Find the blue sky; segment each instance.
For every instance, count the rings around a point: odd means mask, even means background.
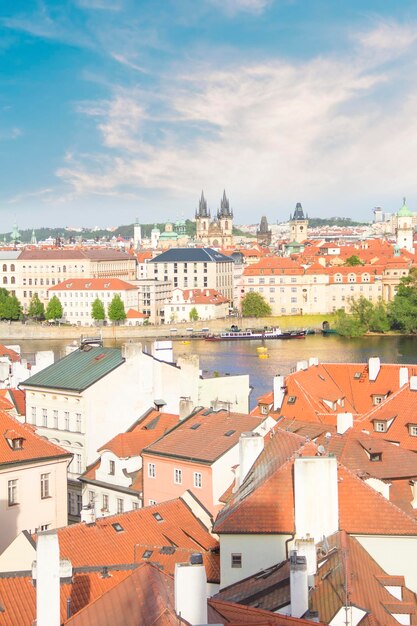
[[[417,211],[417,7],[415,1],[319,0],[69,0],[62,2],[35,0],[2,0],[0,11],[0,204],[3,232],[16,220],[20,227],[117,225],[139,219],[144,223],[192,216],[203,188],[211,210],[217,209],[224,187],[234,209],[237,223],[255,223],[264,213],[271,222],[285,219],[299,200],[311,216],[343,215],[368,220],[375,204],[389,211],[398,209],[405,194],[410,207]]]

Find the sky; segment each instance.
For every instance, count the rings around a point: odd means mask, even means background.
[[[161,0],[2,0],[0,8],[0,232],[9,231],[15,221],[21,229],[45,226],[114,226],[138,220],[143,223],[193,217],[202,188],[213,213],[218,207],[225,188],[238,224],[255,223],[265,214],[271,223],[286,220],[298,201],[311,217],[341,216],[370,221],[374,205],[392,213],[400,207],[404,195],[411,210],[417,210],[417,2],[411,0]]]

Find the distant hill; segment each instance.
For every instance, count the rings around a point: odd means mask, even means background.
[[[332,217],[328,218],[309,218],[309,227],[312,228],[324,226],[354,227],[355,226],[364,226],[369,224],[369,222],[362,222],[354,221],[350,218],[342,217]]]

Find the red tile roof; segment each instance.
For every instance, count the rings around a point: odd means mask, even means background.
[[[149,316],[141,312],[130,308],[127,312],[126,315],[127,319],[145,319],[149,317]]]
[[[163,437],[145,449],[143,453],[147,455],[162,455],[167,457],[172,456],[184,458],[190,461],[199,461],[207,463],[212,463],[238,443],[241,432],[251,431],[260,425],[266,416],[260,418],[256,416],[231,412],[224,410],[215,411],[211,409],[203,409],[181,421]]]
[[[223,624],[228,624],[231,626],[244,626],[248,625],[265,626],[313,626],[314,623],[320,623],[304,619],[290,617],[269,612],[261,609],[216,599],[213,598],[209,600],[209,606],[213,608],[217,614],[226,620]]]
[[[69,559],[74,567],[89,566],[98,566],[135,563],[145,560],[158,564],[168,573],[173,573],[175,563],[187,560],[192,552],[202,552],[209,580],[218,582],[219,572],[219,564],[217,551],[218,543],[198,519],[194,515],[182,499],[177,499],[125,513],[97,519],[93,524],[79,523],[58,530],[61,558]],[[147,560],[143,556],[146,550],[151,550],[152,554]],[[122,530],[118,533],[113,524],[120,524]],[[176,549],[166,551],[166,547],[172,548]]]
[[[214,289],[190,289],[186,290],[182,290],[183,294],[184,301],[190,304],[209,304],[218,305],[223,304],[229,301],[228,299],[219,292]]]
[[[71,278],[49,288],[49,291],[94,291],[101,290],[114,291],[137,290],[136,286],[123,280],[116,278]]]
[[[11,362],[18,362],[22,359],[18,353],[2,344],[0,344],[0,357],[8,357]]]
[[[29,425],[21,423],[4,411],[0,410],[0,466],[3,464],[14,464],[23,463],[32,460],[38,460],[65,457],[70,458],[72,455],[62,448],[46,440],[35,433],[33,428]],[[13,449],[6,438],[12,439],[10,432],[13,432],[13,438],[19,439],[23,439],[23,444],[21,449]]]

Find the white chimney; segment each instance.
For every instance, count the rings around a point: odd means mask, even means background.
[[[282,406],[285,394],[285,385],[284,376],[280,375],[275,375],[273,381],[273,411],[279,410]]]
[[[37,537],[36,560],[36,608],[37,626],[60,626],[60,571],[59,544],[56,530],[40,532]]]
[[[417,376],[411,376],[410,379],[410,390],[413,391],[417,391]]]
[[[159,340],[161,341],[156,341],[152,344],[151,351],[152,356],[158,360],[170,363],[174,363],[173,350],[173,344],[171,340]]]
[[[307,360],[303,360],[305,361],[298,361],[296,364],[296,371],[307,370],[309,366],[309,364]]]
[[[264,448],[264,438],[259,433],[251,432],[245,432],[240,435],[239,442],[239,484],[242,484],[254,463],[263,450]]]
[[[380,370],[380,358],[378,357],[370,357],[368,361],[369,376],[369,380],[371,381],[375,381],[376,380]]]
[[[88,505],[82,507],[81,512],[81,522],[88,524],[94,523],[96,520],[95,511],[94,506]]]
[[[399,387],[401,388],[408,383],[409,376],[408,375],[408,368],[406,367],[400,367],[399,372]]]
[[[308,577],[314,577],[317,571],[317,552],[315,543],[313,537],[308,536],[304,538],[297,538],[295,541],[295,545],[298,555],[306,557],[307,567],[307,573]],[[314,580],[313,578],[311,586],[314,586]]]
[[[319,362],[319,361],[318,357],[310,357],[308,361],[310,367],[311,366],[318,366]]]
[[[175,589],[175,611],[177,616],[188,622],[193,626],[204,624],[208,624],[207,609],[207,579],[204,565],[199,563],[195,564],[187,563],[175,563],[174,585]]]
[[[291,608],[291,617],[302,618],[308,610],[309,606],[308,587],[307,561],[305,556],[298,556],[296,551],[291,551],[290,558],[290,586]]]
[[[337,461],[335,457],[304,457],[296,458],[294,464],[295,519],[296,536],[301,537],[312,536],[317,543],[323,536],[327,536],[337,531],[339,526],[338,509]]]
[[[347,430],[353,426],[353,417],[352,413],[341,413],[337,415],[337,433],[340,434],[344,434]]]
[[[194,408],[193,402],[190,397],[181,397],[179,403],[179,420],[181,421],[187,417],[191,414]]]

